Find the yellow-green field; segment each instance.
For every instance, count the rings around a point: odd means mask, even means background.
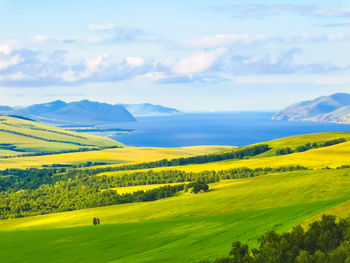
[[[217,171],[222,170],[243,167],[255,168],[266,167],[277,167],[293,165],[301,165],[310,168],[319,169],[327,167],[336,168],[345,165],[350,165],[350,142],[343,143],[327,147],[309,150],[305,152],[279,156],[271,155],[277,149],[285,147],[289,144],[290,138],[289,138],[266,142],[273,148],[270,151],[246,160],[229,160],[204,164],[155,168],[151,169],[144,169],[141,171],[146,171],[151,170],[155,171],[166,170],[180,170],[188,172],[199,172],[207,170],[213,170]],[[325,140],[343,137],[348,138],[349,134],[339,133],[336,134],[328,133],[318,134],[314,141],[310,135],[304,136],[296,136],[293,138],[298,139],[298,144],[294,143],[293,147],[303,145],[307,142],[321,142]],[[126,171],[108,172],[100,173],[106,175],[115,175],[136,172],[135,171]]]
[[[212,184],[208,193],[194,194],[183,194],[173,197],[151,202],[136,203],[81,210],[33,217],[5,220],[0,221],[0,230],[67,227],[76,226],[87,226],[91,224],[90,220],[94,215],[103,219],[104,224],[135,222],[150,220],[190,217],[197,217],[213,215],[228,214],[250,210],[259,210],[274,207],[279,207],[296,204],[311,203],[318,201],[340,198],[344,201],[350,199],[347,195],[350,191],[350,169],[338,169],[340,170],[301,171],[273,174],[246,179],[225,180],[219,183]],[[127,187],[129,193],[133,187]],[[134,189],[139,189],[138,185]]]
[[[4,220],[0,220],[0,251],[3,262],[191,262],[202,259],[212,259],[228,254],[232,240],[240,240],[253,246],[257,245],[257,238],[268,230],[287,231],[297,224],[306,224],[318,218],[325,212],[345,217],[350,216],[350,168],[336,169],[321,169],[327,167],[333,168],[350,164],[350,142],[282,156],[275,156],[276,149],[287,147],[294,148],[308,143],[321,142],[341,138],[350,139],[350,133],[323,133],[309,135],[297,136],[266,142],[271,147],[269,151],[249,159],[239,160],[231,160],[195,165],[156,168],[151,170],[177,169],[194,172],[206,170],[221,170],[239,167],[277,167],[291,165],[302,165],[313,169],[271,174],[245,179],[226,180],[210,185],[210,192],[196,194],[181,192],[172,197],[150,202],[131,203],[44,215]],[[233,149],[232,147],[208,146],[204,147],[163,148],[144,148],[130,147],[97,151],[29,157],[0,160],[0,167],[39,167],[44,164],[61,163],[69,164],[90,161],[102,161],[117,164],[151,161],[212,153]],[[148,185],[116,188],[118,193],[131,193],[136,191],[153,189],[163,185]],[[92,226],[92,220],[95,216],[101,219],[101,226]],[[117,174],[132,173],[136,171],[124,171],[103,173],[101,174]]]
[[[0,221],[0,245],[12,251],[16,248],[17,253],[13,254],[2,249],[2,258],[8,262],[22,261],[27,262],[57,262],[62,261],[71,262],[191,262],[195,259],[212,258],[226,254],[232,241],[238,239],[254,245],[258,236],[270,229],[285,231],[297,223],[301,223],[325,211],[331,211],[350,201],[350,168],[340,170],[300,171],[268,175],[248,179],[224,181],[211,186],[211,192],[196,194],[181,194],[174,197],[151,202],[138,203],[119,205],[39,216]],[[92,225],[92,217],[100,217],[102,225],[96,227]],[[24,257],[23,253],[27,250],[37,251]],[[57,260],[51,258],[53,252]],[[122,253],[127,248],[129,253]],[[205,256],[200,252],[206,250]],[[348,211],[341,214],[348,215]]]
[[[128,163],[152,161],[163,159],[170,159],[212,153],[234,148],[230,146],[194,146],[192,147],[164,148],[140,147],[133,147],[115,148],[96,151],[80,152],[57,154],[38,156],[21,157],[17,158],[0,159],[0,169],[11,168],[42,167],[40,166],[60,163],[58,164],[74,164],[85,163],[89,161],[94,162],[102,162],[118,164],[119,163]]]
[[[26,153],[50,152],[73,151],[81,148],[102,147],[122,146],[123,145],[109,138],[101,137],[92,135],[73,132],[52,126],[33,121],[25,120],[7,116],[0,116],[0,144],[9,144],[24,152],[13,150],[8,150],[0,146],[0,156],[14,156]]]
[[[133,193],[139,191],[145,191],[154,189],[165,186],[170,185],[178,185],[183,183],[167,183],[165,184],[161,184],[143,185],[133,186],[125,187],[110,188],[114,190],[119,194]]]

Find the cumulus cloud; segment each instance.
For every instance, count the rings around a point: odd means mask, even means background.
[[[251,4],[234,4],[219,6],[214,6],[207,8],[219,12],[225,12],[231,14],[232,17],[245,19],[246,18],[264,18],[272,16],[279,15],[285,13],[296,13],[302,15],[317,17],[350,17],[350,8],[320,8],[315,5],[307,5],[285,4],[261,4],[253,3]]]
[[[113,24],[90,24],[88,27],[89,30],[104,31],[108,31],[113,30],[115,29],[115,25]]]
[[[231,50],[224,48],[219,48],[212,50],[204,50],[172,62],[160,62],[148,61],[141,57],[127,57],[123,59],[117,59],[107,52],[95,57],[84,59],[72,59],[67,51],[57,50],[46,56],[39,52],[26,49],[0,52],[0,84],[5,86],[30,87],[69,85],[79,85],[84,83],[105,82],[112,82],[136,78],[141,79],[147,79],[156,83],[164,84],[171,83],[199,82],[214,83],[231,79],[236,76],[273,75],[279,75],[300,73],[307,74],[318,74],[334,72],[340,72],[346,68],[327,63],[319,63],[299,64],[295,62],[295,57],[302,51],[296,48],[273,54],[263,54],[259,55],[249,54],[238,54]]]
[[[127,57],[126,60],[128,64],[135,67],[139,67],[145,64],[145,60],[143,58],[139,57]]]
[[[11,49],[10,45],[4,44],[2,45],[0,45],[0,53],[2,53],[6,55],[10,53],[11,51]]]
[[[6,55],[0,55],[0,83],[7,86],[15,86],[22,87],[64,85],[75,85],[90,82],[103,82],[116,81],[133,78],[147,73],[159,71],[164,71],[159,63],[147,62],[141,58],[134,57],[130,57],[123,60],[117,60],[107,53],[102,54],[93,58],[76,60],[73,62],[66,60],[67,51],[58,50],[43,59],[38,52],[22,49],[24,50],[15,50]]]
[[[176,63],[175,64],[172,69],[172,72],[176,74],[190,74],[197,73],[210,69],[216,60],[225,53],[228,51],[224,48],[220,48],[213,51],[205,52],[203,51],[190,56],[181,60]]]
[[[8,68],[12,66],[18,65],[19,63],[23,62],[23,58],[17,54],[17,55],[6,57],[2,59],[0,58],[0,71],[2,70],[6,70]]]

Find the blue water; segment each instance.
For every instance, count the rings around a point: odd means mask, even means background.
[[[172,116],[152,117],[148,117],[138,118],[138,121],[134,123],[123,123],[112,126],[116,128],[131,129],[135,129],[136,133],[114,136],[113,138],[127,145],[134,146],[173,147],[197,145],[227,145],[242,146],[250,144],[293,135],[319,132],[334,131],[343,131],[350,132],[350,125],[345,125],[329,123],[303,122],[273,121],[271,119],[273,113],[241,112],[239,113],[216,113],[188,114]]]

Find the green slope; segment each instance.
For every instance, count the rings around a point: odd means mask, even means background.
[[[350,169],[340,169],[338,170],[322,170],[290,172],[239,180],[226,181],[213,185],[211,192],[196,195],[183,193],[177,196],[153,202],[137,203],[105,207],[40,216],[0,221],[0,245],[2,257],[7,262],[173,262],[191,262],[195,259],[213,258],[227,254],[231,241],[238,239],[254,245],[258,236],[270,229],[285,231],[311,217],[328,210],[350,199]],[[101,219],[102,225],[93,227],[91,219],[96,216]]]
[[[83,148],[87,149],[99,147],[107,147],[122,146],[121,144],[111,139],[107,138],[73,132],[52,126],[33,121],[7,116],[0,116],[0,157],[9,156],[17,156],[26,154],[41,153],[49,153],[71,151],[76,151]]]
[[[0,249],[1,257],[4,262],[192,262],[199,259],[214,258],[227,255],[232,241],[239,240],[246,242],[253,246],[257,244],[257,237],[268,230],[287,231],[294,225],[307,222],[318,217],[325,212],[346,216],[350,215],[350,169],[323,169],[326,165],[337,167],[343,164],[350,164],[350,142],[283,156],[274,156],[276,149],[287,147],[293,148],[311,142],[319,142],[340,138],[350,139],[350,133],[322,133],[289,137],[267,142],[272,149],[268,152],[248,160],[239,160],[184,166],[183,169],[189,171],[229,169],[233,167],[249,166],[254,167],[293,165],[299,164],[317,169],[271,174],[252,178],[222,181],[211,185],[211,191],[207,193],[193,194],[179,193],[173,197],[151,202],[133,203],[38,216],[4,220],[0,220]],[[101,219],[102,225],[92,226],[92,220],[95,216]],[[174,169],[181,167],[170,167]]]

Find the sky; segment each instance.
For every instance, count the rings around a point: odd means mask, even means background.
[[[151,103],[174,107],[184,111],[274,111],[285,107],[292,103],[338,92],[350,92],[350,1],[324,0],[315,1],[299,0],[290,1],[208,0],[178,1],[160,0],[130,0],[126,1],[112,0],[62,0],[58,1],[30,0],[0,0],[0,105],[28,105],[56,100],[75,101],[86,99],[114,104],[121,103]]]

